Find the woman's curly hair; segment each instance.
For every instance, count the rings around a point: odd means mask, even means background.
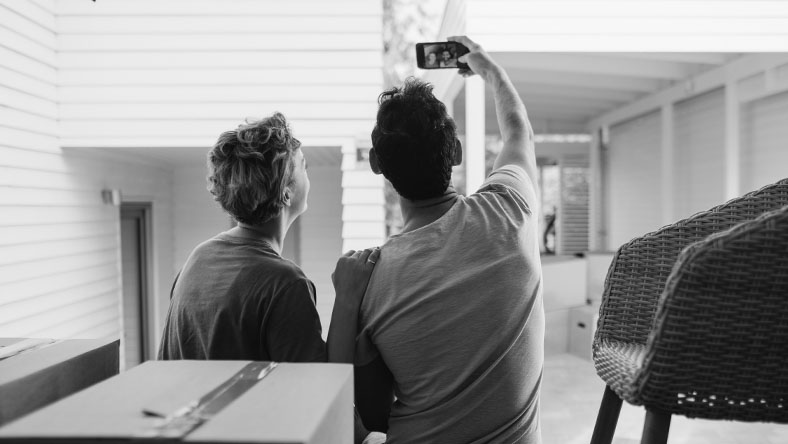
[[[285,203],[285,189],[292,181],[294,166],[293,154],[300,146],[300,142],[292,136],[286,118],[280,113],[276,112],[272,116],[240,125],[236,130],[223,132],[208,155],[208,189],[223,209],[240,222],[252,225],[259,225],[278,215]]]

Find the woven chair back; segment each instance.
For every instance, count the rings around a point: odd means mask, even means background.
[[[754,219],[766,212],[788,205],[788,178],[720,205],[630,241],[618,249],[607,275],[595,340],[595,345],[604,339],[645,345],[652,330],[658,301],[679,254],[685,247],[714,233],[726,230],[740,223]]]
[[[641,375],[637,383],[644,404],[692,417],[749,421],[788,422],[788,206],[777,210],[691,245],[682,252],[670,276],[657,310],[655,325]]]

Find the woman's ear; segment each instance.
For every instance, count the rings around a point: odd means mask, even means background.
[[[462,153],[463,151],[461,142],[459,138],[455,138],[455,144],[453,149],[452,158],[452,166],[459,166],[462,162]]]
[[[290,206],[292,201],[291,200],[292,191],[290,187],[291,186],[287,186],[284,191],[284,197],[283,202],[285,206]]]
[[[378,175],[382,174],[382,170],[380,168],[377,155],[375,149],[371,148],[369,152],[369,163],[371,168],[374,173]]]

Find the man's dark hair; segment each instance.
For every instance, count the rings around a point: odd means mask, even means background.
[[[395,87],[382,93],[379,98],[379,109],[377,114],[376,125],[372,132],[372,143],[376,153],[380,170],[402,197],[412,200],[426,199],[440,196],[447,188],[450,182],[456,138],[456,126],[452,118],[448,115],[445,105],[433,95],[431,85],[409,77],[401,88]]]
[[[259,225],[278,215],[285,203],[285,187],[292,183],[295,151],[300,148],[300,142],[293,137],[285,117],[277,111],[272,116],[242,124],[236,130],[223,132],[208,156],[208,189],[222,208],[238,221],[253,225]]]

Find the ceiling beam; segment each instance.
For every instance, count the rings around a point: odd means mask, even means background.
[[[521,99],[529,110],[532,106],[547,105],[557,107],[564,107],[572,109],[581,109],[599,112],[619,107],[631,101],[611,100],[604,97],[585,97],[578,95],[554,94],[553,91],[518,89]],[[494,112],[492,91],[488,89],[485,94],[489,97],[486,103],[487,108]],[[453,106],[464,106],[464,98],[460,95]]]
[[[640,97],[642,93],[627,91],[621,91],[605,89],[589,88],[581,86],[558,85],[547,83],[535,83],[526,78],[524,79],[513,79],[514,87],[522,96],[537,95],[543,95],[568,98],[593,99],[622,103],[628,103]]]
[[[613,57],[646,60],[652,60],[673,62],[699,64],[719,66],[741,55],[737,53],[679,53],[675,52],[667,53],[639,52],[622,52],[620,53],[599,53],[608,56]]]
[[[697,72],[697,67],[683,63],[652,60],[635,60],[623,58],[618,58],[599,54],[579,53],[522,53],[496,53],[492,55],[495,60],[506,68],[514,68],[532,71],[552,71],[591,74],[622,76],[651,79],[661,79],[678,80],[683,79]]]
[[[607,75],[576,73],[563,71],[537,71],[509,67],[505,69],[510,77],[516,79],[526,79],[530,82],[542,84],[550,84],[560,86],[567,86],[644,93],[649,93],[663,88],[672,82],[665,80],[636,78],[614,75]]]
[[[735,82],[751,76],[783,65],[788,64],[788,54],[782,53],[759,53],[740,57],[726,64],[693,77],[686,81],[646,96],[631,103],[598,116],[589,121],[588,128],[592,131],[598,128],[611,125],[654,110],[668,104],[674,103],[723,86],[728,82]]]

